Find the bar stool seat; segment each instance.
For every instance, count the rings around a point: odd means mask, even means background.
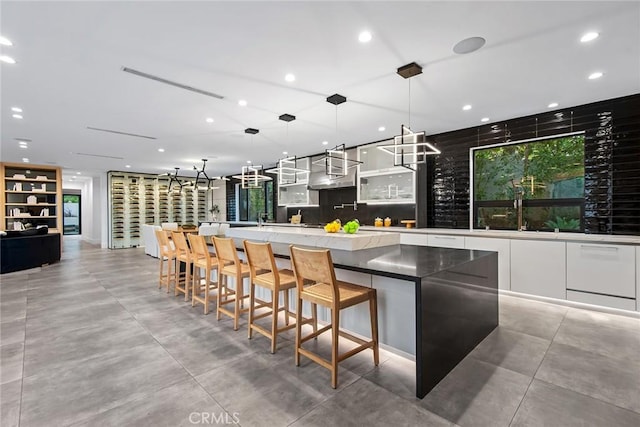
[[[271,340],[271,353],[276,353],[277,339],[278,334],[295,327],[295,323],[290,323],[290,318],[294,315],[289,309],[289,290],[296,288],[296,281],[294,271],[287,269],[277,269],[271,245],[270,243],[258,243],[245,240],[243,244],[250,269],[250,297],[248,331],[248,338],[251,339],[253,330],[265,336]],[[256,305],[255,291],[256,286],[268,289],[271,294],[271,302],[260,302]],[[271,315],[271,326],[270,331],[255,323],[255,321]],[[278,313],[284,311],[285,325],[280,328],[278,324]],[[269,307],[269,311],[256,315],[254,310]],[[312,319],[304,319],[303,322],[317,324],[315,315]],[[280,296],[282,292],[284,305],[280,308]]]
[[[296,366],[300,365],[300,355],[303,355],[330,370],[332,387],[337,388],[338,370],[338,363],[370,347],[373,351],[374,365],[379,365],[378,323],[377,314],[377,298],[376,289],[342,281],[338,281],[335,276],[335,271],[329,250],[312,250],[297,248],[292,245],[290,249],[292,265],[296,276],[297,297],[295,359]],[[340,310],[368,301],[371,324],[371,340],[362,339],[340,329]],[[328,325],[302,337],[301,322],[303,300],[331,309],[331,321]],[[332,334],[331,360],[326,359],[311,351],[302,347],[303,343],[329,330]],[[358,346],[342,354],[338,354],[339,344],[339,336],[355,342]]]

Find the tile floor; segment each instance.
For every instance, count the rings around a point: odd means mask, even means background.
[[[341,365],[338,390],[331,389],[328,371],[303,358],[302,367],[293,366],[291,333],[280,342],[276,355],[269,354],[269,342],[258,334],[248,341],[245,327],[234,333],[230,320],[216,321],[215,314],[202,315],[202,309],[157,289],[157,260],[146,256],[141,249],[104,250],[77,240],[66,239],[62,261],[52,266],[0,277],[1,347],[0,383],[1,426],[17,426],[178,425],[238,423],[243,426],[372,426],[376,425],[473,426],[640,426],[640,320],[504,296],[500,298],[500,326],[422,401],[414,397],[413,363],[384,351],[379,368],[374,368],[370,353],[363,353]]]

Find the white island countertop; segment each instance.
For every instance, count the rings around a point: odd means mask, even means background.
[[[387,232],[359,230],[354,234],[348,234],[341,231],[334,233],[328,233],[319,228],[268,226],[261,227],[235,227],[226,231],[226,236],[236,239],[245,239],[257,241],[266,241],[274,243],[282,243],[351,251],[395,245],[400,244],[400,232]]]

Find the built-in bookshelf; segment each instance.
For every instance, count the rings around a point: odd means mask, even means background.
[[[15,230],[43,225],[47,225],[50,232],[62,232],[62,217],[63,213],[62,204],[61,170],[57,167],[23,164],[1,163],[0,168],[2,194],[0,201],[0,211],[1,215],[0,222],[0,227],[5,230]]]

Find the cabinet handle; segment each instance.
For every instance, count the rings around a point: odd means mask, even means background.
[[[584,245],[584,244],[580,246],[583,249],[603,249],[615,251],[618,251],[619,248],[614,246],[594,245]]]
[[[453,240],[457,239],[455,237],[439,236],[433,236],[434,238],[439,239],[449,240]]]

